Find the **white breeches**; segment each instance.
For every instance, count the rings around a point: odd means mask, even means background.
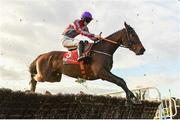
[[[73,38],[67,37],[69,36],[65,36],[63,35],[61,39],[62,41],[62,45],[67,48],[70,49],[76,49],[79,43],[79,40]]]

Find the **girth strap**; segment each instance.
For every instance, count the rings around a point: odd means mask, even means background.
[[[113,56],[107,53],[95,50],[92,51],[100,54],[103,54],[107,56],[111,57]]]
[[[86,74],[84,66],[84,61],[80,61],[80,71],[82,75],[83,79],[87,78],[86,77]]]

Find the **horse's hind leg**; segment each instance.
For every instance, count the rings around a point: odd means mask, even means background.
[[[42,57],[40,58],[36,61],[36,68],[37,74],[33,77],[34,79],[35,80],[39,82],[44,82],[44,76],[43,75],[45,74],[42,74],[46,72],[44,71],[45,69],[46,62],[44,61]]]
[[[53,73],[55,73],[55,71],[53,71],[52,60],[52,56],[43,56],[37,60],[36,63],[36,69],[37,73],[34,77],[35,80],[39,82],[46,82],[44,81],[51,82],[55,82],[59,80],[55,80],[56,78],[56,77],[55,78],[55,79],[52,79]],[[58,78],[61,78],[61,74],[59,72],[59,76],[55,74],[55,75],[53,76],[58,76],[57,77]]]
[[[60,73],[55,71],[53,72],[52,72],[50,77],[47,78],[50,78],[45,81],[52,82],[60,82],[61,81],[62,73]]]

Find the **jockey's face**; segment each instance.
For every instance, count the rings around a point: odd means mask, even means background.
[[[87,25],[91,22],[91,19],[86,19],[88,20],[84,19],[84,24]]]
[[[84,22],[84,25],[87,25],[90,24],[85,21]]]

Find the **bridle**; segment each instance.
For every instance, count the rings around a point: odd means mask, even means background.
[[[126,35],[128,40],[127,39],[128,43],[127,42],[128,46],[122,44],[123,43],[123,39],[121,44],[119,44],[118,42],[110,40],[111,39],[101,38],[98,42],[102,40],[106,41],[113,44],[118,45],[120,47],[132,49],[133,48],[131,48],[133,43],[132,42],[130,39],[128,32],[129,31],[125,28]],[[94,52],[105,55],[110,57],[113,56],[107,53],[95,50],[93,50]]]
[[[120,45],[118,42],[110,40],[111,39],[102,38],[101,36],[101,39],[97,42],[101,42],[99,41],[103,40],[113,44],[120,46],[118,47],[129,48],[130,50],[130,46],[129,45],[131,45],[131,44],[129,41],[128,45],[129,46],[126,46],[121,43]],[[93,50],[94,52],[105,55],[110,57],[113,56],[107,53],[95,50]],[[129,35],[127,29],[125,27],[126,31],[126,35],[128,39],[128,42],[129,40],[130,42]],[[123,43],[123,40],[122,41]]]

